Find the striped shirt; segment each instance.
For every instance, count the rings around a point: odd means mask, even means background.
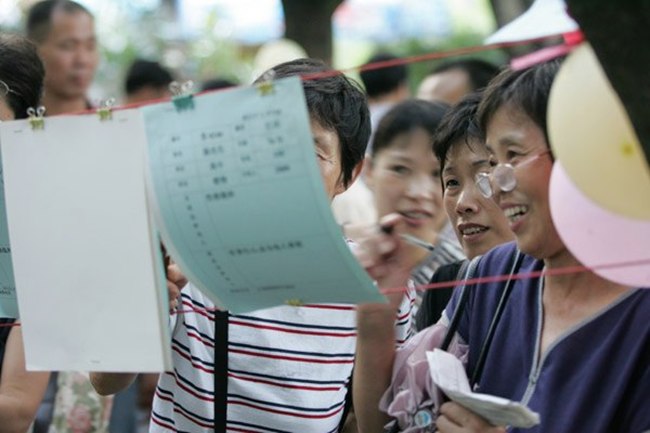
[[[319,304],[300,307],[283,306],[262,310],[249,314],[229,316],[227,415],[227,432],[336,432],[343,413],[353,366],[356,338],[356,315],[354,305],[332,304]],[[188,285],[181,290],[182,307],[185,311],[174,316],[172,338],[173,371],[161,374],[154,398],[150,427],[150,433],[175,432],[205,432],[213,430],[214,406],[214,323],[213,304],[197,289]],[[405,297],[396,324],[397,341],[405,341],[411,331],[414,292],[410,291]]]

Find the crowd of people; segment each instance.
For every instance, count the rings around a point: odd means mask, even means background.
[[[495,425],[458,403],[446,400],[431,381],[425,352],[442,347],[462,360],[474,390],[520,402],[538,413],[541,421],[530,432],[650,432],[650,291],[609,281],[591,272],[555,274],[551,271],[581,265],[559,237],[550,214],[548,191],[554,160],[547,133],[547,107],[551,86],[563,59],[549,60],[517,71],[476,59],[451,60],[433,69],[411,96],[406,66],[364,70],[359,84],[318,59],[300,58],[274,65],[257,79],[297,76],[326,72],[325,77],[302,82],[321,177],[335,216],[354,255],[387,297],[387,304],[282,306],[239,315],[218,308],[171,262],[167,272],[173,369],[157,375],[132,373],[27,372],[19,321],[0,318],[0,432],[64,433],[135,432],[136,426],[154,433],[226,431],[251,432],[519,432],[527,429]],[[44,105],[47,115],[77,113],[93,107],[87,95],[99,62],[94,15],[73,0],[42,0],[30,8],[24,36],[0,34],[0,121],[26,118],[28,108]],[[123,103],[136,105],[167,98],[174,75],[155,61],[137,58],[125,74]],[[509,279],[431,290],[418,290],[429,283],[508,274]],[[236,86],[235,82],[216,78],[202,84],[201,91]],[[543,270],[549,275],[517,280],[513,274]],[[397,59],[389,53],[377,53],[368,63]]]

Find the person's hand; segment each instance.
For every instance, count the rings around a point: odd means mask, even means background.
[[[437,418],[436,422],[437,432],[442,433],[506,433],[505,427],[496,427],[490,424],[483,418],[473,412],[454,402],[446,402],[441,406],[440,413]]]
[[[346,223],[341,225],[344,237],[355,242],[357,242],[367,236],[368,232],[375,228],[377,224],[359,223]]]
[[[397,214],[389,214],[382,218],[378,224],[368,227],[358,241],[358,246],[353,251],[358,261],[366,270],[372,279],[376,281],[380,289],[394,289],[406,286],[409,278],[411,269],[407,262],[407,258],[405,254],[405,245],[398,235],[398,227],[403,221],[401,216]],[[403,291],[394,291],[386,294],[391,306],[396,311],[402,301]]]
[[[175,311],[178,305],[178,297],[179,297],[181,288],[187,284],[187,280],[180,270],[177,264],[171,262],[167,269],[167,285],[169,301],[169,306],[170,312]]]

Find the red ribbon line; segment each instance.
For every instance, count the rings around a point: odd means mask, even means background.
[[[575,274],[585,272],[593,272],[597,270],[611,269],[650,265],[650,258],[644,259],[603,264],[591,266],[579,265],[569,266],[553,269],[525,272],[511,275],[507,274],[473,278],[465,280],[455,280],[416,286],[416,290],[422,291],[445,288],[452,288],[464,283],[470,285],[506,281],[510,279],[516,280],[538,278],[542,277]],[[406,291],[407,287],[399,287],[380,290],[382,294],[398,293]]]
[[[533,44],[554,39],[562,35],[550,35],[548,36],[518,41],[472,46],[424,54],[371,63],[349,68],[318,73],[301,75],[303,81],[330,77],[345,73],[380,69],[399,65],[403,65],[493,50]],[[602,265],[595,267],[575,266],[550,270],[516,274],[511,278],[515,279],[537,278],[541,276],[566,274],[590,271],[593,269],[634,266],[644,264],[650,264],[650,259],[641,261]],[[142,107],[168,101],[170,98],[159,99],[113,107],[110,109],[115,111]],[[500,275],[469,279],[465,284],[475,284],[504,281],[512,276],[508,275]],[[442,288],[452,288],[464,281],[461,280],[428,284],[416,287],[417,290],[428,290]],[[201,309],[176,310],[171,314],[205,312],[212,312],[221,310],[219,307]],[[400,287],[381,290],[381,293],[386,294],[406,291],[407,287]],[[91,109],[73,113],[73,115],[94,114],[98,109]],[[20,326],[19,321],[8,324],[0,324],[0,328],[5,327]],[[222,91],[227,89],[219,89],[196,93],[200,95]]]
[[[455,287],[462,283],[469,284],[479,284],[506,281],[507,279],[519,280],[561,275],[567,275],[598,270],[622,268],[647,265],[650,265],[650,258],[644,259],[602,264],[591,266],[577,265],[558,268],[554,269],[525,272],[511,275],[507,274],[480,277],[464,280],[455,280],[424,285],[416,286],[416,290],[421,290],[421,291]],[[170,314],[212,312],[224,310],[217,307],[205,308],[197,308],[189,307],[188,309],[176,310]],[[382,294],[398,293],[407,291],[408,287],[399,287],[380,290]],[[0,324],[0,328],[5,327],[20,326],[19,322],[5,324]]]
[[[558,34],[518,41],[479,45],[429,53],[420,55],[405,57],[361,65],[344,69],[301,75],[303,81],[330,77],[351,72],[372,70],[427,61],[452,57],[505,48],[528,45],[536,43],[554,40],[563,35]],[[114,111],[138,108],[159,103],[171,101],[171,98],[167,97],[158,99],[112,107],[111,110]],[[71,113],[65,113],[60,115],[76,115],[91,114],[96,112],[97,108],[90,109]],[[235,88],[236,87],[249,87],[247,86],[237,86],[225,89],[210,90],[196,93],[196,95],[200,95],[218,92]]]

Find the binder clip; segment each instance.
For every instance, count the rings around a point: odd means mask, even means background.
[[[273,82],[274,77],[275,79],[275,71],[270,70],[265,73],[262,76],[259,83],[255,84],[261,96],[266,96],[275,93],[275,88]]]
[[[294,298],[292,299],[288,299],[284,302],[289,306],[293,306],[296,307],[303,306],[304,304],[300,299]]]
[[[181,84],[175,81],[171,82],[169,86],[170,91],[172,94],[172,101],[178,111],[193,109],[194,105],[192,89],[193,89],[194,84],[191,80],[185,82]]]
[[[100,102],[100,106],[97,110],[97,112],[101,121],[112,120],[112,109],[115,103],[115,98],[110,98]]]
[[[40,106],[36,108],[31,107],[27,108],[28,120],[32,130],[40,130],[44,129],[44,119],[43,117],[46,110],[44,106]]]

